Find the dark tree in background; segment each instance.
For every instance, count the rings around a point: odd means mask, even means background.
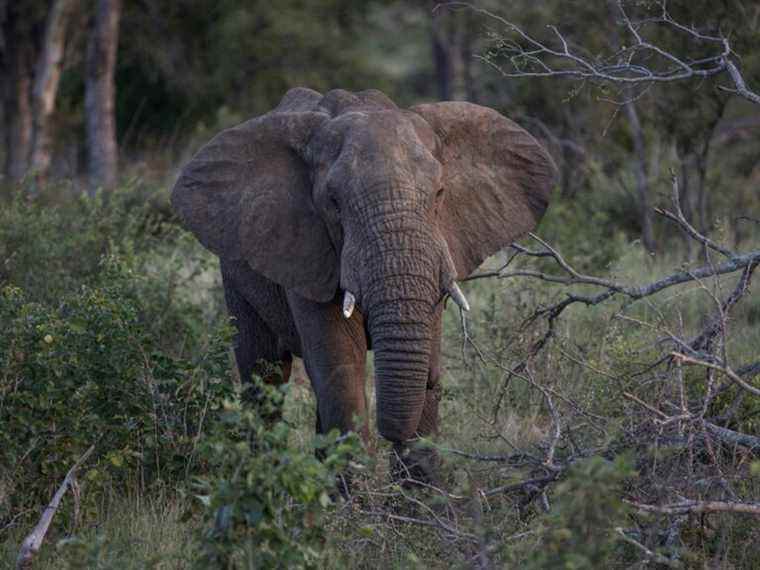
[[[113,187],[117,180],[118,154],[114,108],[115,96],[114,78],[119,31],[119,23],[121,12],[121,0],[98,0],[88,43],[85,104],[85,112],[87,132],[88,166],[91,188],[101,187]]]
[[[32,122],[31,93],[33,78],[34,49],[32,44],[29,22],[24,20],[19,8],[19,3],[4,0],[0,5],[0,20],[2,24],[0,38],[0,64],[2,68],[2,82],[3,114],[5,121],[4,135],[5,155],[3,171],[8,178],[13,181],[21,179],[27,170],[32,138]]]
[[[438,100],[465,100],[476,103],[478,98],[472,70],[474,52],[473,51],[474,36],[476,32],[475,23],[472,12],[468,10],[453,12],[434,0],[431,4],[430,16],[432,55],[435,68],[435,80]]]

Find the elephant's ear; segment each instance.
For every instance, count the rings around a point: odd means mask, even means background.
[[[444,201],[439,217],[442,232],[447,240],[458,278],[464,278],[474,271],[485,259],[534,228],[547,208],[550,193],[555,181],[556,168],[549,154],[530,134],[495,110],[465,102],[445,102],[419,105],[410,109],[425,118],[438,136],[441,146],[437,151],[444,169]]]
[[[325,114],[310,112],[282,112],[278,111],[253,119],[222,132],[202,148],[183,169],[172,191],[172,204],[187,228],[194,233],[203,245],[224,259],[247,261],[251,267],[270,279],[311,299],[323,302],[333,299],[338,283],[337,255],[324,222],[312,203],[309,170],[302,156],[306,143],[314,130],[328,118]]]

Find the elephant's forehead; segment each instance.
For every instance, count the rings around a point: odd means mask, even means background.
[[[426,124],[419,126],[409,118],[409,114],[398,110],[377,110],[373,111],[353,111],[345,113],[324,123],[311,142],[312,151],[318,156],[332,160],[340,153],[350,152],[373,156],[379,156],[390,151],[399,151],[413,147],[424,146],[429,149],[428,139],[433,136],[432,131]],[[425,126],[427,131],[421,132]]]
[[[355,111],[367,111],[394,110],[398,108],[388,97],[378,90],[369,90],[356,93],[352,93],[346,90],[336,89],[325,94],[318,104],[318,109],[327,113],[334,117]]]

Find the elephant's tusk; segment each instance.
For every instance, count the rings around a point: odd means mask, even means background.
[[[354,310],[356,301],[355,297],[350,291],[345,291],[342,310],[343,311],[343,315],[346,319],[350,318]]]
[[[466,298],[463,293],[459,287],[456,283],[452,282],[448,289],[448,292],[451,297],[458,306],[465,311],[470,311],[470,306]]]

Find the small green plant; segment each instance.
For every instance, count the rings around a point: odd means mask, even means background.
[[[201,534],[201,552],[197,561],[197,568],[323,568],[329,544],[323,518],[333,504],[337,491],[336,480],[362,448],[355,433],[342,437],[335,430],[324,436],[318,434],[311,449],[294,449],[290,444],[292,428],[285,420],[272,420],[281,406],[286,387],[276,389],[254,378],[258,392],[257,405],[244,404],[239,398],[225,402],[224,410],[202,446],[202,455],[209,465],[210,476],[197,480],[198,497],[204,506],[204,522]]]
[[[543,517],[540,544],[535,547],[520,567],[534,570],[553,569],[577,570],[595,568],[610,568],[621,546],[621,541],[615,535],[614,527],[624,525],[627,509],[621,498],[621,488],[625,480],[636,474],[626,456],[619,456],[613,462],[597,456],[578,462],[572,466],[566,479],[557,486],[554,494],[555,502],[550,513]]]

